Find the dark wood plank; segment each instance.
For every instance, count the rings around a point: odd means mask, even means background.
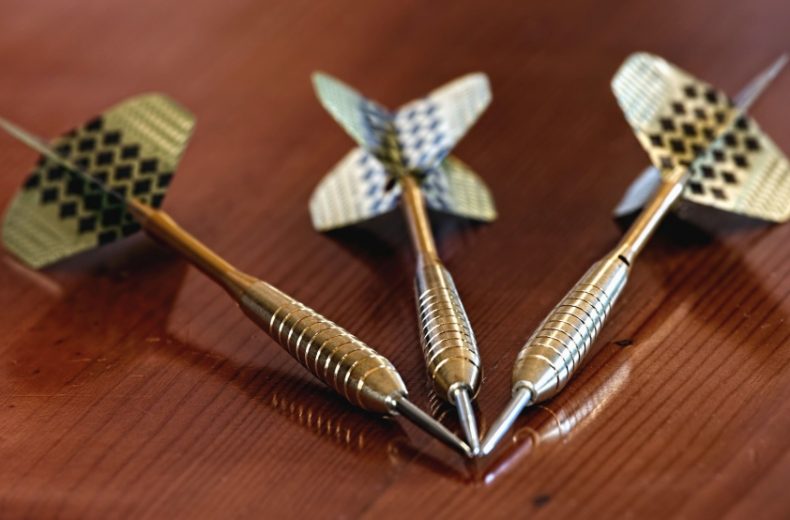
[[[0,263],[0,517],[133,517],[496,517],[538,515],[544,517],[787,517],[790,511],[785,485],[790,477],[790,344],[788,340],[790,227],[746,226],[721,219],[703,237],[676,223],[664,227],[635,268],[632,281],[598,344],[599,352],[561,396],[525,415],[503,455],[476,470],[410,428],[357,411],[316,382],[240,314],[218,288],[142,236],[34,275],[5,256]],[[436,225],[442,252],[455,276],[482,347],[486,380],[479,402],[485,426],[508,398],[511,363],[520,344],[565,291],[620,235],[608,212],[646,160],[609,92],[609,79],[625,56],[638,49],[656,52],[732,93],[789,46],[790,5],[783,1],[547,2],[263,2],[248,0],[114,3],[77,0],[69,2],[5,2],[0,21],[0,112],[43,135],[55,135],[126,96],[146,90],[165,91],[196,112],[200,123],[165,206],[183,225],[240,267],[266,279],[352,330],[391,359],[403,374],[417,402],[447,416],[427,391],[413,313],[411,257],[404,225],[394,216],[368,229],[323,236],[311,230],[305,204],[314,186],[351,144],[315,101],[308,75],[326,69],[391,106],[408,100],[462,73],[481,69],[491,76],[495,102],[457,150],[492,186],[502,218],[488,227],[443,218]],[[755,115],[782,148],[790,150],[789,74],[783,75],[755,107]],[[3,137],[0,204],[7,204],[35,156]]]

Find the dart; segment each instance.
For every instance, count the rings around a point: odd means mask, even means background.
[[[310,212],[314,227],[320,231],[327,231],[358,223],[391,211],[400,205],[407,222],[416,258],[415,292],[423,353],[428,373],[437,394],[456,408],[463,433],[473,452],[479,451],[479,438],[472,402],[480,386],[481,372],[480,357],[473,331],[452,278],[439,257],[426,208],[487,223],[497,218],[492,198],[484,183],[466,164],[448,154],[489,104],[491,97],[487,76],[479,73],[464,76],[392,112],[336,79],[317,72],[313,77],[316,93],[323,106],[360,146],[348,153],[320,182],[310,200]]]
[[[151,94],[130,98],[49,144],[1,118],[0,127],[42,155],[39,162],[9,206],[3,222],[3,239],[6,249],[30,267],[40,268],[72,255],[114,242],[142,229],[153,238],[176,251],[218,284],[235,300],[245,314],[315,376],[354,405],[379,414],[401,415],[445,444],[467,456],[472,455],[469,447],[451,432],[410,401],[401,376],[388,360],[348,332],[269,284],[240,271],[185,231],[160,207],[194,126],[194,116],[163,95]]]
[[[632,265],[663,218],[671,211],[680,211],[686,204],[709,207],[764,221],[785,222],[790,218],[790,166],[781,151],[744,111],[784,66],[786,58],[781,58],[744,90],[737,105],[721,92],[656,56],[638,52],[627,59],[612,80],[613,91],[626,118],[659,174],[657,182],[641,212],[615,248],[591,267],[538,327],[519,352],[512,374],[512,399],[482,441],[482,454],[490,454],[525,407],[546,400],[560,392],[585,358],[625,285]],[[645,188],[633,188],[627,206],[642,206],[635,196]]]

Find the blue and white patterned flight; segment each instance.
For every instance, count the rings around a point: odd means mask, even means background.
[[[398,204],[401,192],[396,178],[410,173],[418,178],[427,205],[432,209],[479,221],[492,221],[497,217],[491,194],[482,180],[467,166],[459,160],[448,156],[451,149],[461,139],[490,103],[491,95],[488,79],[483,73],[470,74],[457,79],[419,99],[408,103],[393,113],[375,101],[367,99],[352,88],[326,74],[316,73],[313,78],[316,91],[322,104],[336,120],[360,146],[347,154],[318,185],[310,201],[310,212],[315,229],[326,231],[354,224],[393,210]]]

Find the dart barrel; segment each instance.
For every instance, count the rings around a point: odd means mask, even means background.
[[[441,397],[452,402],[451,392],[457,388],[466,386],[473,395],[478,391],[481,375],[479,353],[471,326],[450,273],[441,264],[432,263],[418,267],[415,288],[421,331],[421,340],[427,368],[435,390]]]
[[[613,255],[595,263],[565,296],[527,341],[517,357],[513,372],[513,389],[527,388],[532,393],[531,402],[536,403],[552,397],[562,389],[585,358],[598,335],[613,305],[621,293],[627,281],[629,265],[617,256]]]
[[[347,331],[263,281],[255,281],[244,290],[238,299],[243,311],[309,371],[353,404],[374,412],[385,414],[392,411],[394,404],[393,399],[407,393],[404,383],[393,365],[385,358]]]

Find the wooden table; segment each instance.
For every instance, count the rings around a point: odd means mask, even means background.
[[[790,327],[790,226],[767,226],[719,218],[699,234],[678,222],[665,226],[637,264],[629,286],[598,344],[599,352],[562,395],[524,416],[500,456],[475,470],[413,428],[357,411],[310,377],[198,272],[141,236],[34,274],[3,255],[0,273],[0,517],[300,518],[583,517],[787,517],[790,513]],[[458,283],[481,346],[486,375],[479,401],[482,424],[489,425],[508,397],[511,364],[524,339],[581,273],[619,238],[609,211],[647,160],[610,93],[609,79],[629,52],[651,50],[732,93],[790,46],[790,5],[786,1],[542,2],[263,2],[256,0],[138,2],[5,0],[0,14],[0,112],[42,135],[54,136],[127,96],[152,89],[168,93],[194,111],[200,122],[165,206],[186,227],[242,268],[266,279],[347,327],[391,359],[403,374],[417,402],[453,423],[449,410],[430,398],[418,345],[411,284],[413,265],[404,223],[395,215],[366,228],[324,236],[312,231],[306,207],[312,188],[352,144],[317,103],[308,77],[317,68],[337,75],[393,107],[467,71],[484,70],[491,78],[495,101],[456,152],[490,183],[501,219],[485,227],[446,218],[436,221],[441,251]],[[790,151],[790,73],[783,74],[755,107],[754,114],[781,147]],[[5,207],[34,160],[34,154],[8,138],[1,138],[0,202]]]

